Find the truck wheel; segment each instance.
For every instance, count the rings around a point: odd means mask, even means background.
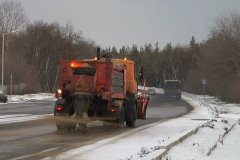
[[[121,104],[119,107],[119,111],[118,114],[119,112],[118,116],[117,123],[118,128],[122,128],[124,125],[125,117],[125,113],[123,105]]]
[[[122,103],[121,103],[118,109],[118,113],[117,118],[116,120],[107,120],[103,121],[103,127],[119,128],[123,128],[124,127],[125,115],[124,107]]]
[[[126,126],[129,127],[135,127],[135,121],[137,120],[135,120],[133,115],[129,115],[127,120],[126,121]]]
[[[125,103],[126,117],[126,126],[129,127],[134,127],[135,125],[137,110],[136,112],[135,101],[134,95],[131,95],[130,93],[129,100],[128,98],[126,105]]]
[[[126,126],[129,127],[134,127],[135,125],[135,121],[126,121]]]

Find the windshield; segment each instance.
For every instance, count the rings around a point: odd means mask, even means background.
[[[165,83],[165,87],[163,88],[168,89],[180,89],[180,84],[177,80],[176,82],[167,82]]]
[[[94,76],[96,71],[96,69],[95,68],[85,67],[81,67],[77,68],[72,68],[72,74],[75,75],[83,75]]]

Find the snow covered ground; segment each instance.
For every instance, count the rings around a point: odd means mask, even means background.
[[[193,95],[185,93],[183,98],[187,101],[191,100],[201,105],[198,107],[204,107],[208,109],[208,111],[211,115],[211,120],[206,123],[200,127],[196,133],[191,136],[181,143],[175,146],[164,156],[163,160],[183,160],[190,159],[199,160],[203,159],[208,160],[220,160],[224,159],[239,160],[240,137],[239,139],[240,133],[240,104],[227,104],[222,102],[215,97],[207,96],[205,97],[197,95]]]
[[[28,102],[42,100],[48,101],[52,101],[56,100],[55,95],[51,93],[41,93],[37,94],[33,94],[17,95],[8,95],[8,99],[7,103],[19,103]]]
[[[26,103],[30,102],[30,103],[38,101],[55,101],[56,99],[52,93],[41,93],[39,94],[34,94],[16,95],[8,95],[8,99],[7,103]],[[6,124],[20,122],[29,121],[34,120],[47,118],[53,115],[51,114],[36,115],[32,114],[12,114],[4,115],[0,113],[0,124]],[[5,103],[0,103],[0,104],[4,104]]]
[[[67,151],[56,157],[48,157],[44,159],[57,159],[88,160],[133,160],[137,159],[144,160],[154,159],[177,160],[184,160],[191,159],[198,160],[207,159],[211,160],[216,159],[216,160],[227,159],[238,159],[240,143],[239,135],[240,131],[239,121],[240,117],[240,104],[226,104],[213,97],[207,96],[195,95],[184,93],[183,94],[182,98],[194,107],[194,110],[190,113],[179,118],[158,122],[137,128],[116,136],[102,140],[92,144],[71,150]],[[162,93],[162,89],[157,89],[157,92]]]

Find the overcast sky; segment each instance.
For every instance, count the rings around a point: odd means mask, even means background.
[[[27,16],[30,21],[43,20],[49,22],[58,22],[64,26],[70,20],[76,31],[81,30],[86,38],[93,40],[102,47],[115,46],[119,49],[122,45],[129,45],[136,44],[140,46],[146,43],[154,43],[158,42],[161,48],[171,41],[173,45],[178,43],[187,45],[194,34],[198,42],[201,41],[206,40],[210,30],[218,16],[231,13],[234,11],[240,12],[240,0],[21,0]]]

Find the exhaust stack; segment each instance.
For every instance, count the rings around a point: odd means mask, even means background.
[[[100,60],[100,48],[98,46],[97,51],[97,60]]]

